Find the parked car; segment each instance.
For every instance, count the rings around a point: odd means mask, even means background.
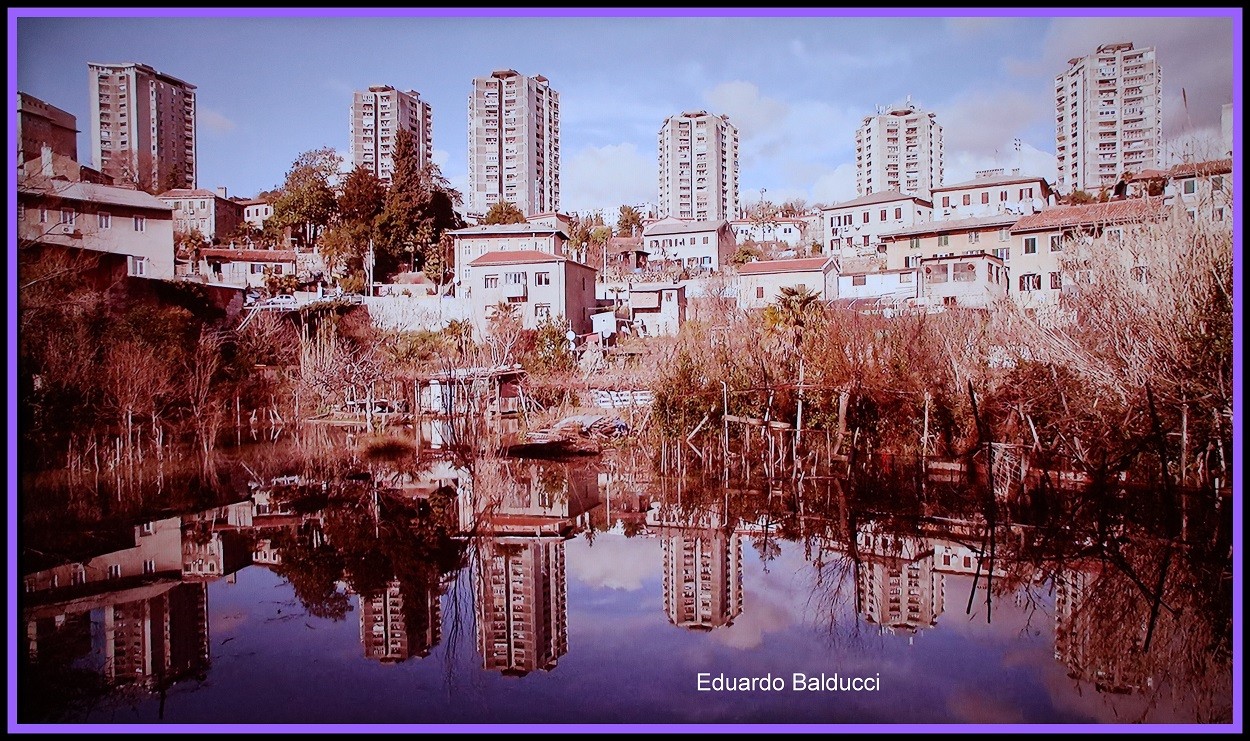
[[[264,308],[281,309],[295,309],[298,305],[297,299],[292,294],[280,294],[267,299],[259,305]]]

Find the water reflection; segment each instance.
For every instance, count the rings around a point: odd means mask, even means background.
[[[1217,722],[1231,718],[1231,593],[1227,509],[1193,492],[1184,513],[1162,514],[1148,493],[1064,492],[1026,509],[983,511],[984,500],[959,484],[913,491],[904,477],[874,488],[853,480],[723,484],[658,477],[646,456],[619,455],[568,462],[432,457],[429,451],[370,456],[340,442],[339,454],[298,455],[267,451],[247,461],[245,481],[230,475],[218,505],[124,523],[105,517],[68,545],[64,533],[24,532],[25,589],[20,607],[27,640],[20,669],[23,720],[99,721],[123,705],[143,719],[161,720],[176,706],[178,721],[262,722],[230,702],[239,672],[267,674],[281,661],[310,672],[315,660],[333,663],[333,684],[295,683],[281,690],[296,697],[289,711],[314,717],[343,692],[384,721],[689,720],[940,722],[963,720]],[[860,662],[895,690],[861,701],[859,716],[826,698],[739,696],[735,703],[692,695],[691,677],[715,657],[717,670],[804,671]],[[421,686],[445,686],[438,702],[396,705],[389,690],[420,677]],[[858,652],[819,637],[834,628],[881,637]],[[232,651],[262,629],[279,637],[247,654]],[[535,702],[537,691],[580,700],[573,710]],[[903,691],[925,700],[901,716],[890,709]],[[635,697],[612,683],[626,674],[649,689]],[[351,626],[351,660],[346,657],[336,624]],[[943,687],[920,681],[945,661]],[[278,580],[258,593],[252,585],[261,571]],[[229,633],[210,641],[210,628],[229,617]],[[403,674],[372,675],[365,666],[393,665]],[[1191,538],[1177,537],[1176,514],[1182,515]],[[629,647],[605,653],[613,640]]]

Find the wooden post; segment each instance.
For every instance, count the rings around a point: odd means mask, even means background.
[[[1182,403],[1182,417],[1181,438],[1182,448],[1180,464],[1180,484],[1185,487],[1187,480],[1187,472],[1188,450],[1187,417],[1188,407],[1187,403]]]
[[[930,392],[926,390],[924,397],[924,424],[921,444],[922,466],[923,464],[923,459],[927,458],[927,452],[929,433],[929,426],[930,404],[931,397]]]

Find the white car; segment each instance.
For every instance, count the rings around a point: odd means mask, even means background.
[[[279,294],[264,301],[259,304],[262,308],[281,309],[295,309],[298,305],[297,299],[292,294]]]

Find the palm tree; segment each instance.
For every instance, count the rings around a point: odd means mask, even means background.
[[[802,348],[803,333],[810,319],[814,318],[819,310],[819,295],[803,285],[782,287],[775,303],[768,307],[770,321],[776,326],[787,327],[793,332],[792,349],[798,365],[798,392],[795,447],[796,455],[799,442],[801,438],[803,402],[804,366]]]

